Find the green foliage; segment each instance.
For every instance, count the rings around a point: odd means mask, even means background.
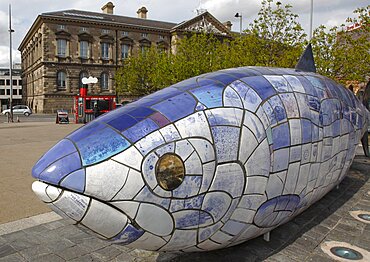
[[[348,18],[347,22],[354,24],[356,23],[361,24],[361,27],[351,31],[347,31],[342,28],[340,31],[338,27],[333,27],[329,29],[322,25],[315,30],[312,41],[316,64],[318,73],[334,78],[342,82],[349,80],[355,80],[363,83],[369,77],[370,67],[370,18],[369,14],[370,10],[370,4],[367,7],[359,8],[354,11],[358,18]]]

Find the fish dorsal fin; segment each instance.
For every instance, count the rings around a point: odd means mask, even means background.
[[[311,43],[309,44],[308,44],[305,50],[301,56],[295,68],[297,70],[308,72],[312,72],[316,73],[316,68],[313,55]]]

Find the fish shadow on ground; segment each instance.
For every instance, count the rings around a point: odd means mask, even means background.
[[[340,184],[338,189],[334,188],[320,200],[315,203],[309,208],[289,222],[271,231],[269,242],[264,241],[262,236],[256,238],[230,248],[207,252],[183,253],[161,253],[157,258],[157,262],[172,261],[187,261],[191,262],[198,261],[262,261],[277,253],[296,241],[302,241],[302,245],[308,249],[305,250],[314,250],[326,236],[330,232],[330,228],[335,226],[339,218],[347,214],[350,209],[342,206],[352,198],[368,180],[370,176],[369,170],[370,164],[370,159],[363,156],[356,156],[349,172]],[[315,237],[311,239],[301,237],[313,228],[322,232]],[[299,253],[299,250],[289,250],[294,258],[294,253]],[[326,226],[321,226],[322,221]]]

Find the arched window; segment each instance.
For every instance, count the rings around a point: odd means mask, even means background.
[[[109,77],[108,73],[104,72],[101,74],[100,81],[100,85],[102,90],[108,90],[109,86]]]
[[[81,71],[79,77],[79,88],[88,88],[88,85],[87,84],[83,84],[82,82],[82,78],[86,77],[87,79],[88,77],[88,75],[86,71]]]
[[[57,74],[57,89],[60,90],[65,90],[66,88],[66,73],[63,71],[58,71]]]

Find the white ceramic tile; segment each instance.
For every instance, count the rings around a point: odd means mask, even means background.
[[[230,107],[234,107],[243,108],[243,105],[241,101],[240,97],[236,92],[235,90],[230,87],[226,87],[224,92],[223,95],[223,102],[225,107],[230,106]]]
[[[245,182],[245,175],[242,168],[239,164],[235,163],[230,163],[226,164],[216,166],[216,171],[214,179],[209,191],[221,191],[228,192],[233,198],[241,196],[244,188]]]
[[[162,128],[159,130],[162,135],[164,138],[166,142],[174,141],[177,140],[181,139],[180,135],[177,130],[173,124],[169,125],[166,125],[168,126]]]
[[[63,191],[62,195],[54,202],[53,203],[56,207],[63,211],[68,217],[76,221],[80,221],[81,219],[84,215],[88,207],[90,201],[89,197],[67,191]]]
[[[212,240],[218,243],[224,244],[230,241],[230,240],[234,237],[221,231],[217,231],[211,238],[211,240]]]
[[[50,200],[54,201],[59,197],[62,192],[63,191],[59,188],[55,187],[51,185],[49,185],[46,189],[46,193],[50,199]]]
[[[301,160],[301,164],[305,164],[310,162],[311,152],[312,148],[312,144],[310,143],[308,144],[306,144],[302,145],[302,151]]]
[[[294,194],[295,187],[296,187],[299,174],[300,164],[299,162],[297,162],[289,164],[288,171],[285,182],[283,194]]]
[[[301,139],[301,128],[300,119],[291,119],[289,120],[290,134],[291,134],[290,137],[291,145],[296,145],[301,144],[302,140]]]
[[[270,166],[271,164],[269,148],[267,141],[267,139],[264,139],[257,148],[246,163],[245,166],[247,176],[269,176]],[[263,161],[260,160],[263,159]]]
[[[214,177],[216,165],[214,161],[211,162],[203,165],[203,172],[202,183],[201,187],[200,192],[201,193],[208,191],[208,189],[212,182]]]
[[[134,201],[141,202],[145,202],[155,204],[164,208],[169,208],[170,203],[170,199],[164,198],[155,194],[146,186],[145,186],[134,199]]]
[[[235,108],[217,108],[213,109],[207,110],[205,112],[209,122],[211,126],[223,125],[234,126],[240,127],[242,123],[243,111],[243,110]]]
[[[181,140],[176,142],[175,150],[175,154],[176,154],[181,157],[181,158],[184,162],[191,154],[194,150],[194,149],[191,144],[186,138],[185,140]]]
[[[247,112],[246,111],[244,118],[244,126],[248,127],[253,133],[258,141],[259,142],[261,142],[266,136],[265,128],[264,127],[260,119],[254,114]]]
[[[300,166],[299,176],[297,181],[297,185],[295,189],[295,194],[300,195],[302,191],[306,188],[308,181],[310,166],[310,164],[306,164]]]
[[[292,91],[291,87],[288,84],[287,80],[282,76],[278,75],[265,75],[264,77],[267,79],[276,90],[276,91],[281,92],[290,92]]]
[[[136,143],[135,146],[141,153],[141,154],[145,155],[152,150],[156,148],[165,143],[164,139],[159,131],[156,131],[152,133],[143,138]]]
[[[171,238],[169,242],[159,250],[160,252],[177,250],[181,250],[185,248],[192,247],[196,245],[196,239],[197,231],[195,230],[182,230],[176,229],[173,233]]]
[[[242,232],[245,227],[247,226],[246,223],[238,221],[230,220],[229,219],[221,229],[221,231],[222,231],[228,234],[233,236],[237,235]]]
[[[32,189],[35,194],[39,197],[39,199],[46,203],[52,202],[53,201],[46,193],[46,189],[48,186],[48,185],[44,183],[39,181],[36,181],[32,183]]]
[[[303,86],[297,77],[290,75],[284,75],[284,77],[288,82],[290,86],[291,86],[294,91],[302,93],[306,93],[304,88]]]
[[[243,126],[242,129],[240,142],[239,153],[239,161],[244,164],[250,156],[254,151],[258,145],[258,142],[252,132],[247,127]]]
[[[221,222],[226,223],[230,218],[237,207],[237,205],[238,205],[240,201],[240,197],[238,197],[233,199],[228,210],[223,217],[222,216]]]
[[[202,173],[202,164],[200,158],[196,152],[194,151],[187,159],[184,164],[185,166],[185,171],[188,176],[188,174],[197,175],[201,175]]]
[[[211,142],[212,142],[212,138],[208,123],[208,122],[204,113],[205,112],[197,112],[191,115],[190,115],[183,119],[176,122],[175,125],[179,131],[182,138],[195,137],[203,137]]]
[[[256,112],[257,109],[260,105],[262,101],[262,100],[254,90],[250,88],[246,94],[242,99],[243,103],[245,109],[250,111],[252,112]]]
[[[266,193],[268,198],[271,199],[278,196],[282,195],[285,180],[282,180],[282,177],[286,178],[285,177],[287,171],[282,171],[284,172],[275,173],[270,175],[266,188]]]
[[[290,162],[295,162],[301,160],[301,154],[302,150],[301,145],[297,145],[299,146],[294,146],[290,148]]]
[[[268,198],[264,195],[243,195],[240,202],[238,205],[239,208],[251,209],[252,210],[257,210],[263,202],[264,203],[267,199]]]
[[[288,118],[295,118],[299,117],[299,112],[297,102],[295,97],[293,93],[284,93],[286,94],[281,94],[279,95],[284,105],[286,113]]]
[[[242,208],[236,208],[234,212],[231,217],[231,219],[245,223],[253,223],[253,219],[255,215],[256,211]]]
[[[93,199],[91,202],[89,209],[87,213],[81,222],[82,224],[103,236],[107,238],[111,238],[113,237],[123,230],[127,223],[127,218],[124,214],[113,208],[107,205]]]
[[[158,184],[156,178],[156,165],[158,161],[159,158],[158,157],[154,152],[152,152],[144,159],[143,164],[142,171],[143,177],[145,181],[149,186],[150,188],[154,189],[157,185]]]
[[[268,178],[264,176],[247,176],[246,188],[245,189],[244,194],[263,194],[265,191],[267,184]]]
[[[161,196],[161,197],[165,197],[167,198],[172,196],[172,192],[170,191],[169,191],[162,189],[159,185],[153,190],[155,194]]]
[[[228,209],[230,205],[232,200],[228,194],[221,192],[210,192],[206,194],[206,195],[203,202],[202,207],[201,209],[211,214],[214,219],[215,222],[218,222],[224,216]]]
[[[217,159],[219,163],[228,162],[237,160],[240,132],[240,128],[227,126],[216,126],[211,128],[214,139],[216,150]]]
[[[263,125],[265,130],[269,127],[270,123],[265,112],[264,113],[264,109],[261,107],[260,106],[258,110],[257,110],[256,114],[261,121]]]
[[[122,187],[125,183],[128,175],[129,168],[126,166],[111,160],[108,160],[96,165],[91,166],[86,168],[86,181],[85,194],[93,196],[102,200],[111,200],[117,193]]]
[[[218,244],[213,241],[209,240],[205,240],[205,241],[197,245],[200,248],[204,250],[211,250],[218,249],[222,247],[222,245]]]
[[[214,223],[210,216],[206,216],[209,218],[207,220],[207,218],[200,220],[200,212],[202,211],[192,209],[188,210],[184,209],[186,210],[181,210],[177,212],[172,213],[175,223],[175,228],[178,229],[198,229],[199,226],[207,226]],[[204,211],[201,215],[205,215]]]
[[[137,248],[154,251],[158,250],[161,247],[166,244],[166,241],[159,237],[147,232],[145,232],[139,239],[127,245],[127,247],[132,248]]]
[[[137,213],[137,211],[139,207],[140,202],[130,201],[119,201],[117,202],[110,202],[111,204],[115,206],[119,209],[126,215],[132,219],[134,219]]]
[[[203,163],[208,162],[215,160],[215,150],[212,144],[208,141],[204,139],[196,138],[192,139],[188,139],[189,141],[195,149],[199,156],[200,156],[201,160]]]
[[[181,185],[172,191],[174,199],[175,198],[186,198],[192,196],[194,196],[198,194],[201,186],[202,180],[202,176],[194,176],[186,175]]]
[[[313,143],[312,146],[310,160],[311,158],[310,162],[313,163],[317,161],[318,151],[318,143]]]
[[[223,226],[223,224],[222,222],[218,222],[215,224],[207,227],[199,228],[198,235],[198,240],[199,242],[203,242],[204,240],[208,239]]]
[[[144,184],[141,174],[133,169],[130,169],[127,180],[124,186],[113,199],[114,200],[131,200],[134,196],[138,194],[141,189],[143,188]]]
[[[164,236],[169,235],[172,231],[174,227],[174,223],[172,218],[170,214],[164,209],[152,204],[145,203],[141,203],[139,209],[138,213],[135,220],[140,227],[149,232],[159,236]]]
[[[176,143],[172,142],[158,148],[155,152],[160,156],[161,156],[168,153],[174,153],[175,149],[175,144]]]
[[[233,241],[237,242],[242,240],[243,241],[253,238],[257,235],[260,235],[263,231],[263,229],[259,228],[252,224],[248,224],[250,225],[247,225],[243,232]]]
[[[130,147],[121,153],[113,157],[112,159],[123,164],[129,166],[127,167],[133,168],[139,171],[141,170],[141,164],[143,157],[137,149],[133,146]]]

